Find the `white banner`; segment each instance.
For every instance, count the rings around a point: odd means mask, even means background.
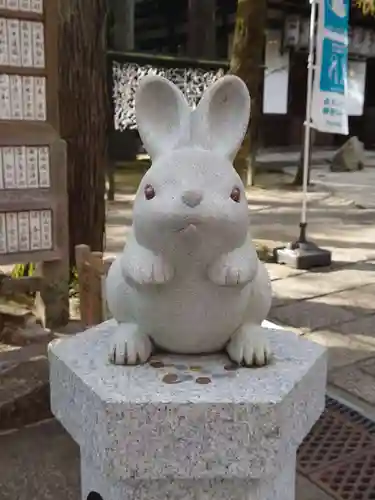
[[[348,20],[350,8],[349,0],[313,0],[318,2],[318,26],[316,38],[316,56],[311,114],[312,126],[322,132],[348,135],[348,126]]]

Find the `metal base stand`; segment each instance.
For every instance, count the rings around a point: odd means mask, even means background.
[[[315,34],[315,23],[317,8],[317,0],[310,0],[311,8],[309,42],[308,70],[307,87],[306,112],[305,131],[303,159],[303,189],[302,206],[299,238],[295,241],[281,248],[274,249],[274,257],[277,263],[284,264],[299,269],[309,269],[315,267],[325,267],[331,265],[331,252],[320,248],[315,244],[307,240],[306,236],[307,224],[306,220],[309,166],[311,154],[311,139],[310,135],[311,129],[311,114],[314,66]]]
[[[308,270],[314,267],[326,267],[331,265],[332,259],[331,251],[318,247],[315,243],[311,242],[306,239],[306,233],[307,223],[300,223],[300,234],[297,240],[288,244],[284,247],[274,248],[274,257],[277,263],[286,265],[298,269]]]

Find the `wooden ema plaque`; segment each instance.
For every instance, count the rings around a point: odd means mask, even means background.
[[[59,136],[57,81],[58,76],[57,53],[57,0],[0,0],[0,265],[33,262],[53,263],[64,262],[64,269],[67,270],[68,235],[67,224],[66,146]]]
[[[66,221],[66,205],[66,173],[64,144],[58,135],[57,76],[56,58],[57,6],[56,1],[30,0],[0,0],[0,264],[56,260],[62,257],[59,234]],[[65,205],[62,212],[60,205]]]

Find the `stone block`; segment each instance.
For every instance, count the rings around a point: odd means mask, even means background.
[[[365,161],[364,147],[363,143],[359,141],[358,137],[354,136],[344,143],[344,144],[335,154],[332,160],[331,167],[331,171],[336,172],[347,172],[359,170],[363,169]]]
[[[326,376],[325,348],[276,327],[263,330],[269,339],[274,355],[271,365],[260,368],[240,368],[230,363],[227,355],[195,356],[155,355],[148,364],[132,367],[116,366],[108,362],[108,346],[116,324],[111,320],[71,338],[52,342],[49,350],[52,411],[78,444],[81,452],[82,499],[86,500],[91,492],[99,493],[103,500],[148,499],[217,499],[290,500],[294,498],[296,454],[297,448],[320,415],[324,407]]]

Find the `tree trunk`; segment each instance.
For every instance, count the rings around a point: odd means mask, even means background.
[[[253,185],[255,174],[255,162],[259,138],[260,121],[262,114],[262,89],[264,70],[263,65],[265,33],[267,16],[267,0],[238,0],[235,29],[230,66],[230,72],[240,77],[247,84],[251,97],[251,121],[245,138],[235,161],[235,166],[245,184]]]
[[[102,251],[105,227],[105,170],[107,158],[107,137],[109,113],[106,84],[106,0],[60,0],[59,51],[59,87],[60,127],[61,135],[67,142],[69,211],[70,265],[74,266],[74,247],[78,244],[87,244],[95,251]]]

